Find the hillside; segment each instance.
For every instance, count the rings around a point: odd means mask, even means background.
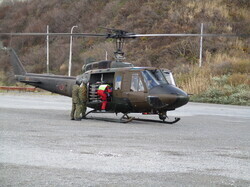
[[[190,0],[156,0],[152,1],[146,0],[71,0],[52,0],[48,1],[30,0],[30,1],[10,3],[5,0],[0,6],[0,32],[46,32],[46,25],[50,26],[50,32],[69,32],[72,26],[77,25],[73,32],[94,33],[102,33],[107,31],[99,27],[117,28],[136,33],[200,33],[200,23],[204,23],[204,33],[250,33],[250,0],[212,0],[208,1]],[[227,98],[236,93],[238,98],[236,103],[249,104],[249,99],[248,95],[250,82],[249,78],[250,66],[250,38],[204,38],[203,49],[203,67],[198,69],[199,53],[199,38],[175,37],[155,38],[151,37],[131,40],[127,42],[124,49],[126,60],[140,66],[153,66],[171,69],[175,74],[178,84],[189,93],[209,98],[215,98],[212,102],[221,102],[215,99],[227,95]],[[46,71],[46,37],[1,37],[4,46],[11,46],[17,50],[27,70],[31,72],[42,73]],[[99,60],[104,59],[107,50],[109,59],[113,58],[114,43],[110,40],[91,38],[82,38],[76,37],[73,43],[73,75],[79,74],[82,66],[89,57]],[[50,37],[50,71],[56,74],[67,74],[69,50],[69,37]],[[12,84],[10,65],[6,54],[1,50],[0,55],[0,66],[1,84]],[[215,96],[210,94],[216,91]]]

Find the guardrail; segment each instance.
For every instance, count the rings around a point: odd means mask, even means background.
[[[22,92],[20,91],[28,92],[32,92],[36,91],[36,88],[32,87],[23,87],[9,86],[0,86],[0,90],[13,91],[18,91]]]

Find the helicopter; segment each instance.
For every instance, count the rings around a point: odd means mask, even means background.
[[[168,120],[167,112],[174,110],[188,103],[189,99],[189,95],[175,85],[172,74],[169,70],[152,67],[135,67],[132,63],[124,62],[124,53],[122,50],[125,39],[134,39],[138,37],[163,37],[168,36],[170,37],[201,36],[201,34],[140,34],[130,33],[124,30],[112,29],[107,29],[108,33],[102,34],[80,33],[8,33],[0,33],[0,35],[9,35],[14,36],[27,35],[34,36],[38,35],[63,36],[100,37],[110,38],[116,40],[116,50],[114,53],[115,57],[115,61],[104,60],[83,65],[83,73],[77,77],[57,75],[27,73],[13,48],[9,48],[11,60],[10,60],[14,70],[15,77],[17,81],[55,93],[66,96],[72,97],[72,88],[76,81],[86,79],[87,81],[87,107],[93,109],[85,114],[87,120],[90,113],[104,113],[100,110],[102,102],[97,94],[97,90],[100,85],[105,83],[112,87],[112,94],[108,101],[105,113],[121,113],[124,115],[116,121],[124,123],[130,122],[134,120],[150,121],[171,124],[178,122],[181,119],[177,117],[172,121]],[[159,120],[135,118],[128,115],[131,113],[139,113],[159,116]],[[202,36],[221,36],[220,34],[202,34]],[[232,37],[238,36],[233,34],[224,35],[222,36]],[[114,121],[114,120],[103,118],[101,120]]]

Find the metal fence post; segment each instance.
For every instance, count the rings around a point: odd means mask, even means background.
[[[203,23],[201,23],[201,32],[200,45],[200,53],[199,58],[200,56],[199,61],[199,67],[203,66],[202,65],[202,52],[203,48],[202,50],[203,46],[202,47],[203,43]]]

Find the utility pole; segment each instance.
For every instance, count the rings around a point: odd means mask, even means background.
[[[106,57],[105,55],[107,61],[108,59],[108,53],[109,52],[105,51],[106,53]]]
[[[199,61],[199,67],[203,66],[202,65],[202,51],[203,45],[202,47],[203,43],[203,23],[201,23],[201,32],[200,45],[200,53],[199,58],[200,56]]]
[[[49,25],[47,25],[47,40],[46,38],[47,42],[47,74],[49,74]]]
[[[73,36],[72,37],[73,29],[79,26],[73,26],[71,29],[70,43],[70,47],[69,60],[68,77],[69,76],[71,76],[71,72],[72,60],[72,50]]]

